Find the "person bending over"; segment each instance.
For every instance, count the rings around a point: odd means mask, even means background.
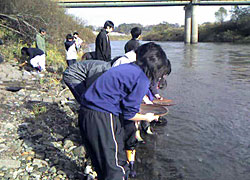
[[[28,63],[29,64],[34,68],[39,71],[39,72],[47,70],[45,68],[45,54],[41,49],[35,48],[31,48],[23,47],[21,50],[21,54],[24,56],[29,56]]]
[[[140,46],[136,51],[137,61],[134,63],[124,64],[110,69],[97,78],[85,92],[81,96],[81,107],[78,118],[80,130],[84,145],[90,157],[95,170],[98,176],[98,180],[121,180],[127,177],[128,165],[124,149],[124,144],[123,119],[135,121],[140,121],[142,120],[150,122],[159,118],[153,114],[149,113],[144,115],[138,114],[141,102],[143,98],[148,91],[150,83],[157,80],[166,74],[169,63],[165,53],[160,46],[152,42]],[[119,116],[123,117],[122,120]]]

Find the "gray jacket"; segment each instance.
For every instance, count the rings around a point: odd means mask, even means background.
[[[63,79],[65,83],[69,88],[71,91],[75,91],[76,92],[72,92],[75,97],[79,103],[79,101],[80,95],[87,90],[88,87],[101,75],[106,71],[111,68],[111,62],[106,62],[102,60],[82,60],[84,61],[79,61],[67,67],[63,74]]]

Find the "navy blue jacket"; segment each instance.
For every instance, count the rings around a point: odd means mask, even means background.
[[[107,71],[98,78],[88,89],[82,96],[81,101],[81,105],[83,106],[97,111],[113,113],[115,115],[122,115],[126,119],[130,119],[135,116],[135,114],[139,112],[140,105],[144,96],[148,91],[150,81],[140,67],[135,64],[131,63],[129,64],[123,64],[113,68]]]
[[[28,48],[27,53],[28,57],[29,55],[29,60],[30,60],[36,56],[41,55],[45,54],[44,53],[41,49],[37,48]]]

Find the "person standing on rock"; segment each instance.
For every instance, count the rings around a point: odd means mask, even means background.
[[[111,21],[106,21],[103,28],[99,33],[96,38],[95,45],[95,58],[99,60],[110,61],[111,61],[111,50],[110,39],[108,34],[113,31],[114,27],[114,23]]]
[[[42,27],[39,31],[39,32],[36,36],[36,48],[37,48],[41,49],[46,55],[46,41],[45,43],[46,30],[43,28]]]

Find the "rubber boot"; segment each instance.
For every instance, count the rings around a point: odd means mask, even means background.
[[[136,150],[126,150],[127,157],[129,164],[130,171],[129,176],[131,178],[135,178],[136,176],[135,165],[134,167],[135,162],[135,158]]]
[[[135,162],[134,161],[130,161],[132,162],[129,162],[129,166],[130,170],[129,177],[131,178],[135,178],[136,177],[136,173],[135,166],[134,167]]]

